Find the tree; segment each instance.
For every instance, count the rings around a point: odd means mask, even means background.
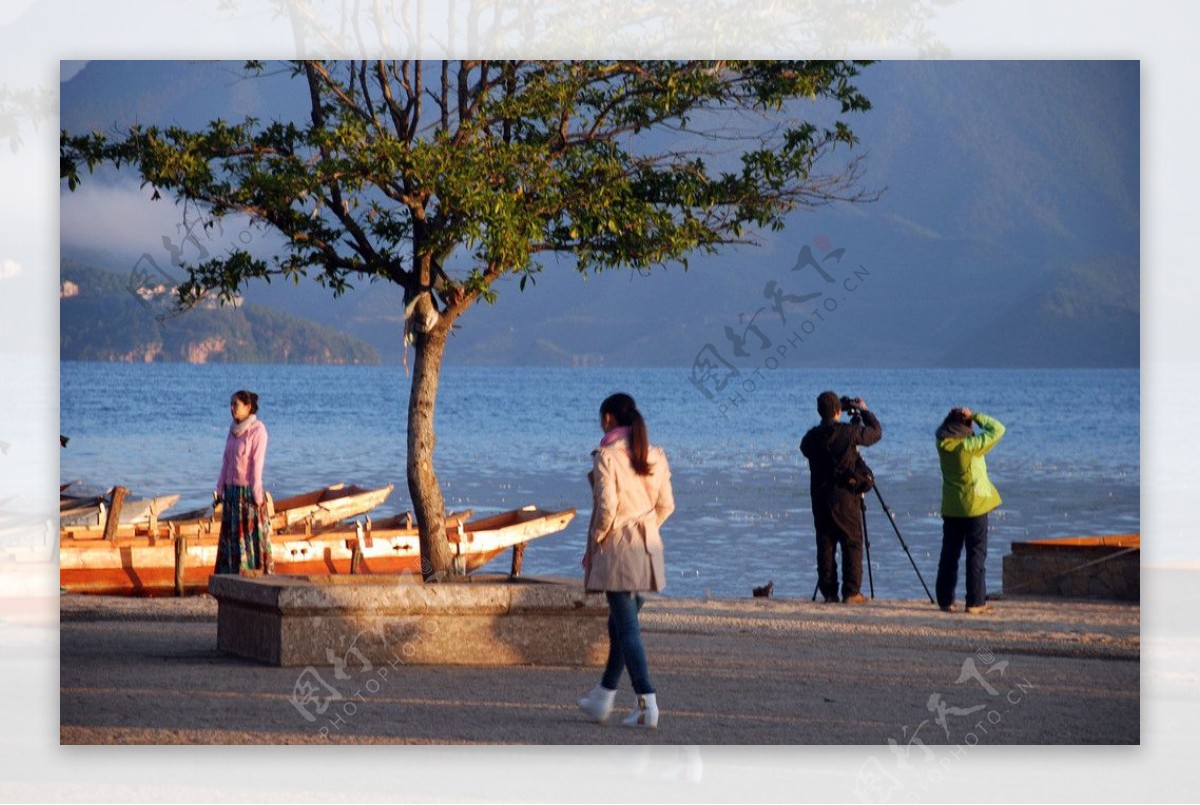
[[[180,288],[180,306],[191,305],[210,293],[229,301],[248,281],[280,275],[296,280],[310,273],[340,296],[356,277],[390,281],[404,288],[405,338],[414,348],[407,432],[407,482],[420,530],[424,575],[456,572],[444,532],[444,501],[434,468],[434,417],[440,370],[448,335],[460,316],[479,300],[493,301],[500,277],[517,276],[522,291],[542,268],[537,255],[568,254],[580,273],[622,267],[643,271],[730,243],[748,242],[755,227],[781,228],[784,215],[795,208],[874,198],[861,188],[862,158],[854,156],[823,170],[837,148],[857,141],[842,117],[871,107],[853,84],[862,62],[463,62],[299,62],[290,65],[292,78],[303,82],[310,106],[307,121],[213,121],[202,130],[134,126],[122,134],[61,135],[60,170],[72,191],[79,185],[81,166],[132,166],[145,184],[207,212],[206,227],[232,213],[243,213],[282,233],[287,246],[269,261],[235,249],[226,256],[186,267],[190,276]],[[829,123],[787,120],[785,115],[806,98]]]

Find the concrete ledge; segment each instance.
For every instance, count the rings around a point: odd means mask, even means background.
[[[585,593],[581,584],[540,581],[536,579],[424,585],[414,576],[272,576],[253,578],[229,575],[212,575],[208,591],[217,599],[218,647],[221,651],[279,666],[316,666],[428,664],[463,665],[595,665],[604,662],[607,649],[607,608],[603,595]]]
[[[1005,595],[1028,595],[1136,601],[1140,600],[1140,550],[1120,542],[1109,544],[1099,542],[1102,538],[1068,538],[1060,540],[1046,540],[1012,543],[1012,553],[1003,557],[1002,583]]]

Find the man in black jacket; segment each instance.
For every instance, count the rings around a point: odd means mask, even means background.
[[[815,527],[818,564],[818,586],[826,602],[838,602],[838,581],[834,550],[840,546],[842,557],[841,600],[846,603],[863,603],[867,600],[861,593],[863,539],[861,493],[853,488],[849,479],[860,460],[857,447],[871,445],[882,439],[881,425],[861,398],[855,398],[851,423],[841,423],[842,401],[833,391],[825,391],[817,397],[817,407],[822,423],[809,430],[803,438],[799,449],[809,461],[811,501]]]

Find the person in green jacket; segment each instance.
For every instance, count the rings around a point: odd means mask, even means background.
[[[937,603],[943,611],[953,611],[960,555],[966,548],[966,612],[973,615],[990,611],[986,603],[985,563],[987,551],[988,513],[1001,504],[1001,497],[988,477],[984,456],[994,448],[1005,432],[1004,426],[993,418],[965,407],[951,409],[935,433],[943,481],[942,494],[943,539],[936,582]],[[981,432],[973,431],[976,423]]]

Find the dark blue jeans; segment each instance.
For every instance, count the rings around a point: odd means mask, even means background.
[[[985,562],[987,551],[988,515],[984,514],[976,517],[943,517],[943,540],[936,582],[936,594],[938,605],[944,607],[954,604],[958,575],[959,558],[965,546],[966,554],[966,607],[981,606],[986,602]]]
[[[605,592],[609,608],[608,628],[610,641],[608,658],[601,682],[602,686],[610,690],[617,690],[623,668],[627,669],[635,692],[639,695],[648,695],[656,692],[650,680],[645,652],[641,640],[638,615],[644,602],[643,596],[630,592]]]

